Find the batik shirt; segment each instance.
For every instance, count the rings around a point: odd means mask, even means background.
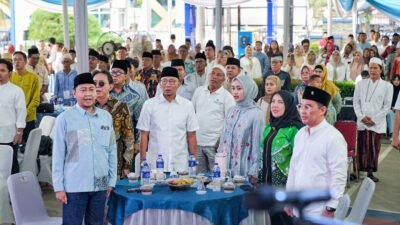
[[[154,97],[156,93],[157,87],[158,84],[161,76],[161,72],[157,70],[151,69],[147,71],[146,72],[143,68],[142,70],[140,70],[136,76],[137,78],[137,80],[141,81],[145,86],[148,94],[150,98]]]
[[[113,89],[110,93],[112,97],[123,103],[127,104],[132,120],[132,126],[134,130],[135,134],[135,143],[138,143],[140,139],[140,134],[138,130],[136,129],[136,125],[141,111],[144,101],[136,91],[132,89],[129,85],[125,85],[120,93],[116,93]]]
[[[128,108],[126,104],[119,101],[110,96],[107,102],[102,106],[96,101],[96,107],[103,109],[109,112],[112,116],[113,123],[116,141],[117,147],[117,154],[118,164],[117,173],[119,177],[122,174],[124,169],[131,169],[132,162],[134,153],[134,134],[132,128],[132,124],[131,119]]]

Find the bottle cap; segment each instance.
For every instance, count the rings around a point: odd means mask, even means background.
[[[158,157],[162,157],[162,154],[158,154]]]

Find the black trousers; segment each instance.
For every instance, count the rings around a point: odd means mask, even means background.
[[[13,149],[13,156],[12,167],[11,174],[14,174],[19,172],[18,155],[18,144],[14,145],[11,141],[11,143],[0,143],[0,145],[7,145],[12,147]]]
[[[32,130],[35,128],[35,121],[29,121],[31,122],[26,122],[26,126],[23,132],[23,140],[26,144],[28,138],[31,131]]]

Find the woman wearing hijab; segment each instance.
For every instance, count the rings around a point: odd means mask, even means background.
[[[363,54],[359,51],[355,51],[353,55],[353,57],[352,61],[348,66],[348,68],[346,74],[346,78],[347,80],[356,81],[357,77],[361,76],[361,72],[363,71],[364,63],[362,55]]]
[[[266,124],[270,123],[269,122],[270,109],[270,105],[272,94],[280,90],[281,90],[281,82],[279,77],[274,75],[270,75],[264,79],[264,91],[265,95],[260,98],[257,102],[257,106],[261,108],[262,112],[266,119],[265,120]]]
[[[236,105],[227,112],[224,123],[224,128],[221,135],[218,149],[218,153],[227,154],[227,171],[232,171],[235,175],[248,176],[250,182],[257,183],[260,146],[260,142],[262,131],[265,125],[265,119],[260,108],[255,103],[253,99],[257,96],[258,90],[256,83],[248,76],[237,76],[232,83],[232,94],[236,103]]]
[[[305,87],[307,86],[310,80],[310,77],[313,73],[313,69],[310,67],[306,65],[304,65],[301,69],[300,77],[302,82],[296,86],[293,93],[294,93],[294,100],[295,104],[296,104],[300,103],[302,98]]]
[[[294,139],[297,132],[303,125],[301,121],[295,104],[293,95],[286,91],[282,90],[273,94],[271,103],[270,122],[266,127],[263,133],[261,144],[262,150],[260,154],[260,158],[259,179],[260,183],[271,185],[276,188],[285,187],[288,175],[290,162],[293,150]],[[280,225],[292,224],[292,220],[286,213],[282,212],[271,215],[271,224],[282,224]]]
[[[330,59],[326,66],[328,73],[328,79],[334,81],[344,81],[346,78],[346,73],[347,65],[345,65],[342,61],[341,56],[339,51],[335,50],[331,55]]]
[[[247,75],[254,79],[255,78],[261,78],[262,76],[262,72],[261,65],[259,61],[256,57],[253,56],[253,47],[250,45],[248,45],[245,49],[245,56],[240,59],[240,64],[243,69]]]
[[[328,108],[329,108],[333,107],[335,111],[336,116],[330,120],[331,125],[336,121],[336,117],[340,112],[342,104],[342,98],[340,94],[340,89],[331,81],[327,79],[327,70],[325,66],[321,64],[322,65],[317,65],[314,69],[314,74],[316,74],[320,76],[322,80],[321,83],[321,87],[318,87],[321,89],[325,91],[330,94],[331,98],[331,100],[330,104]]]

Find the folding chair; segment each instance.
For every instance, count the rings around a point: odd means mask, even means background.
[[[11,175],[7,181],[8,186],[13,210],[15,217],[16,224],[21,225],[53,225],[62,223],[62,219],[59,217],[49,217],[46,210],[44,202],[42,198],[40,187],[35,175],[30,171],[26,171],[20,173]]]
[[[337,206],[335,214],[335,219],[342,220],[344,220],[345,219],[349,209],[351,200],[348,194],[344,194],[339,200],[338,206]]]
[[[41,121],[38,127],[42,129],[42,135],[46,136],[50,136],[55,122],[56,118],[51,116],[44,116]]]
[[[345,220],[346,222],[350,222],[356,224],[362,224],[367,211],[375,189],[375,182],[370,179],[370,178],[366,177],[363,181],[358,192],[352,208],[349,215]]]
[[[348,151],[348,163],[350,168],[351,163],[353,163],[353,170],[357,175],[357,182],[359,178],[358,164],[357,159],[357,126],[356,122],[352,121],[337,121],[334,125],[336,129],[340,131],[344,137],[347,143]],[[350,176],[350,170],[348,167],[348,181],[347,186],[349,186]]]
[[[14,223],[14,219],[10,203],[9,195],[7,185],[7,178],[10,176],[11,172],[12,165],[13,159],[13,150],[11,146],[4,145],[0,145],[0,224],[9,223]]]
[[[41,139],[42,131],[40,128],[36,128],[31,131],[28,138],[26,145],[24,154],[22,156],[22,160],[20,163],[20,171],[31,171],[32,173],[37,174],[38,169],[37,162],[37,157],[39,149]]]

